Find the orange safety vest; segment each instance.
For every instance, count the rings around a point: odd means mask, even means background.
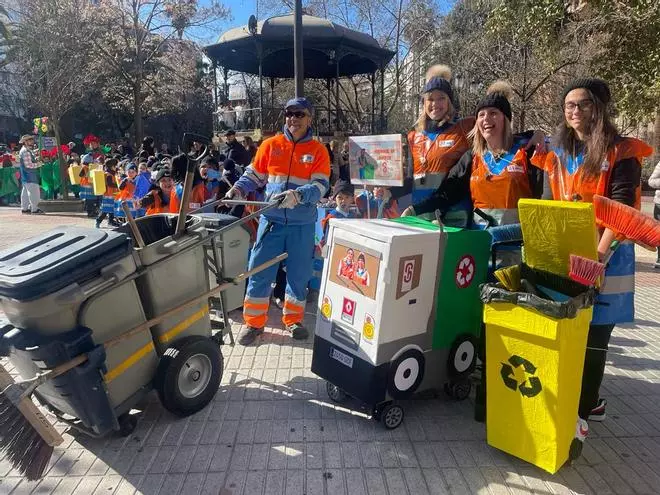
[[[89,169],[88,165],[82,165],[81,167],[81,171],[82,175],[80,175],[80,186],[87,186],[91,185],[91,182],[89,176]]]
[[[193,186],[190,196],[187,212],[201,208],[206,200],[206,186],[202,180]],[[181,200],[177,191],[180,189],[182,195],[183,183],[172,188],[170,195],[169,209],[170,213],[178,213],[180,208]]]
[[[154,198],[154,202],[146,210],[146,214],[147,216],[161,213],[165,213],[169,212],[169,205],[164,205],[161,199],[160,191],[155,189],[151,191],[146,195],[152,195]]]
[[[424,132],[413,130],[408,133],[408,143],[413,162],[413,174],[415,179],[422,179],[431,176],[440,176],[440,182],[470,147],[470,142],[467,135],[475,125],[475,117],[467,117],[458,121],[437,136],[435,140],[431,140]],[[434,184],[435,188],[441,184]]]
[[[124,188],[120,190],[116,197],[116,200],[120,201],[124,200],[133,199],[135,192],[135,183],[127,178],[126,183]]]
[[[107,198],[114,198],[117,194],[119,190],[117,184],[116,173],[105,172],[106,180],[106,190],[103,196]],[[108,186],[108,177],[112,177],[112,186]]]
[[[602,163],[600,175],[593,177],[586,177],[578,170],[571,175],[562,163],[561,152],[552,150],[544,154],[535,154],[532,158],[531,163],[545,171],[548,175],[553,197],[555,200],[592,202],[595,194],[607,197],[612,171],[618,162],[630,158],[635,158],[641,163],[643,158],[651,155],[653,151],[651,147],[642,141],[635,138],[621,138],[608,152],[606,158]],[[636,189],[635,207],[641,208],[641,183]]]
[[[478,208],[495,219],[499,225],[504,224],[518,223],[517,205],[520,198],[531,198],[533,194],[529,183],[528,170],[528,158],[525,150],[521,148],[514,152],[512,151],[505,155],[496,163],[491,162],[491,168],[486,162],[492,160],[490,153],[485,157],[478,155],[474,155],[472,161],[472,170],[470,180],[470,186],[471,196],[474,208]],[[504,167],[497,173],[492,169],[498,165]]]

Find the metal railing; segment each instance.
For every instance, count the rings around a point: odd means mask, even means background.
[[[240,132],[249,132],[258,129],[274,132],[281,129],[285,121],[284,110],[280,108],[266,107],[262,108],[221,109],[214,113],[214,131],[220,132],[230,129]],[[358,112],[341,109],[337,110],[324,107],[316,107],[312,125],[317,133],[323,135],[331,135],[338,131],[352,135],[366,135],[378,132],[380,115],[369,112]]]

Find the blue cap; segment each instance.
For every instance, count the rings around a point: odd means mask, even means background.
[[[127,172],[129,170],[133,170],[137,171],[138,168],[136,164],[132,163],[130,163],[126,168]]]
[[[82,164],[89,164],[93,163],[93,158],[91,154],[86,154],[81,157]]]
[[[291,99],[287,102],[285,106],[285,110],[292,109],[297,109],[306,110],[312,113],[313,109],[312,105],[305,97],[301,97]]]

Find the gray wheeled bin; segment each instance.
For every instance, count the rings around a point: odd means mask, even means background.
[[[176,240],[173,236],[176,226],[177,216],[172,214],[158,214],[135,219],[145,243],[145,248],[136,248],[135,251],[145,272],[137,280],[137,286],[147,318],[153,318],[209,290],[208,273],[204,262],[205,256],[204,245],[197,241],[207,235],[201,219],[195,216],[188,216],[185,233]],[[153,339],[159,354],[163,354],[171,342],[189,336],[210,337],[211,331],[208,301],[204,300],[199,303],[176,314],[151,328]],[[152,266],[165,258],[169,258],[167,262]]]
[[[134,280],[121,282],[136,271],[131,239],[122,233],[76,227],[60,227],[0,253],[0,307],[15,330],[3,333],[0,340],[0,350],[7,354],[23,379],[30,379],[37,373],[54,367],[82,353],[88,353],[89,361],[53,381],[49,381],[36,389],[41,402],[59,412],[73,416],[94,434],[103,434],[118,427],[117,416],[124,414],[149,388],[159,360],[149,330],[136,334],[105,352],[100,344],[146,321]]]
[[[219,266],[209,263],[209,276],[210,288],[217,287],[217,270],[219,269],[223,278],[234,278],[247,270],[250,246],[250,233],[244,225],[240,225],[225,231],[215,236],[215,244],[208,247],[207,256],[212,260],[216,260]],[[221,294],[225,310],[230,311],[242,307],[244,301],[246,281],[244,280],[225,290]],[[198,214],[202,219],[205,227],[211,236],[215,232],[240,220],[232,215],[213,213]],[[211,251],[215,245],[215,254]]]

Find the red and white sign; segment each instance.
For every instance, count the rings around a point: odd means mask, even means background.
[[[409,292],[412,288],[413,277],[415,268],[415,259],[409,259],[404,262],[401,287],[401,292]]]
[[[356,306],[354,301],[344,297],[343,302],[342,310],[341,319],[353,325],[355,310],[355,306]]]
[[[464,255],[459,261],[456,268],[455,277],[456,283],[458,287],[462,289],[469,287],[473,279],[475,274],[476,266],[474,258],[470,255]]]

